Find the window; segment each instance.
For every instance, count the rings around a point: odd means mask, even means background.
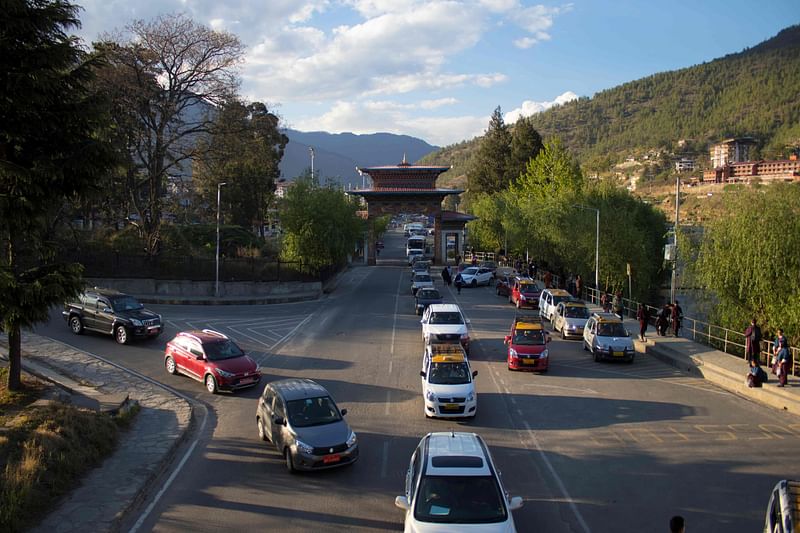
[[[332,399],[327,396],[322,397],[310,398],[289,401],[287,404],[289,419],[293,427],[308,427],[329,424],[341,420],[339,412]]]
[[[507,517],[507,511],[503,501],[504,497],[496,480],[490,476],[427,476],[421,478],[414,510],[414,518],[424,522],[447,523],[493,523],[505,521]]]
[[[86,306],[91,307],[95,307],[97,303],[98,297],[96,294],[91,293],[87,293],[81,296],[81,302]]]
[[[545,338],[543,330],[523,329],[517,329],[514,333],[513,344],[518,345],[541,345],[545,344]]]
[[[232,341],[228,339],[223,339],[223,340],[205,343],[204,347],[207,356],[210,361],[216,361],[234,358],[243,356],[244,352]]]
[[[609,337],[628,337],[627,332],[624,327],[622,323],[602,323],[598,328],[598,336]]]
[[[279,396],[276,395],[273,410],[273,414],[275,417],[279,417],[286,418],[286,412],[283,401]]]
[[[116,312],[142,309],[144,306],[134,298],[130,296],[122,296],[111,299],[111,306]]]
[[[436,312],[430,314],[430,324],[463,324],[463,321],[460,312]]]
[[[434,384],[442,384],[446,385],[463,384],[470,382],[470,376],[467,364],[463,363],[432,363],[429,368],[428,379],[429,383]]]
[[[580,306],[569,306],[571,307],[566,307],[565,312],[565,316],[569,318],[587,318],[589,313],[588,308]]]

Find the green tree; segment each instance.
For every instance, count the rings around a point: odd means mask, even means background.
[[[288,139],[279,129],[279,118],[258,101],[247,105],[237,100],[231,100],[220,106],[208,141],[201,141],[200,154],[193,173],[196,190],[206,206],[216,207],[217,184],[223,182],[227,183],[224,196],[226,219],[237,225],[247,228],[256,225],[262,237],[268,209],[274,202],[275,181],[280,177],[279,163]]]
[[[508,171],[509,160],[511,153],[511,135],[508,128],[503,119],[501,108],[498,106],[494,111],[490,120],[488,128],[475,153],[468,176],[469,189],[471,194],[498,192],[506,188],[510,181],[516,176],[509,176]]]
[[[514,180],[526,171],[529,161],[535,158],[544,147],[542,139],[540,135],[536,130],[530,117],[522,117],[514,124],[511,136],[510,155],[508,169],[508,173]]]
[[[280,209],[281,226],[284,232],[282,256],[286,261],[298,261],[315,268],[342,264],[348,254],[354,250],[356,241],[364,232],[364,222],[356,214],[358,207],[357,203],[346,197],[337,187],[316,187],[309,178],[298,179],[288,190]]]
[[[782,327],[794,342],[800,342],[800,256],[796,252],[800,247],[800,187],[796,184],[775,184],[756,190],[743,190],[735,194],[726,195],[726,213],[709,222],[691,273],[701,286],[710,291],[717,299],[714,319],[725,326],[740,330],[754,316],[771,331]]]
[[[580,190],[585,183],[579,164],[563,145],[559,139],[554,139],[547,142],[537,156],[528,162],[525,172],[519,176],[516,184],[512,185],[512,191],[518,191],[520,195],[535,198],[548,198],[557,196],[563,191],[573,191]]]
[[[91,81],[98,61],[82,51],[78,40],[66,32],[78,26],[77,7],[64,1],[8,0],[0,11],[0,241],[4,250],[0,262],[0,324],[9,338],[8,390],[19,390],[21,366],[21,329],[49,319],[49,308],[78,293],[82,288],[81,265],[55,263],[52,243],[48,238],[48,212],[58,209],[66,200],[86,191],[105,174],[113,163],[113,153],[105,138],[108,125],[102,100],[91,88]]]

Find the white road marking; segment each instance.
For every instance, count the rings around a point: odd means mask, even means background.
[[[563,482],[548,458],[541,446],[535,434],[526,421],[522,421],[528,433],[530,438],[541,457],[560,489],[564,498],[568,503],[579,524],[585,533],[590,533],[591,531],[581,514],[575,503],[569,494]]]
[[[526,382],[521,384],[522,387],[544,388],[564,390],[570,392],[578,392],[588,394],[597,395],[601,395],[603,394],[592,389],[579,388],[575,387],[568,387],[555,385],[551,385],[540,383],[528,383]],[[512,400],[513,403],[513,397]]]
[[[391,391],[390,389],[386,391],[385,414],[385,415],[389,415],[389,413],[391,402]]]

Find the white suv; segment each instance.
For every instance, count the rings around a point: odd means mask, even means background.
[[[468,417],[472,418],[476,415],[477,403],[474,380],[479,372],[471,370],[467,357],[460,345],[456,344],[439,344],[435,343],[427,346],[425,352],[422,369],[420,373],[422,380],[422,391],[424,399],[424,412],[426,417],[438,417],[445,418]]]
[[[633,362],[636,355],[632,338],[617,315],[610,313],[599,313],[595,312],[587,322],[583,334],[583,348],[590,351],[594,357],[594,360],[599,362],[603,359],[625,360],[629,363]]]
[[[421,320],[423,340],[426,346],[432,342],[450,342],[455,343],[460,342],[468,355],[470,339],[467,326],[468,322],[464,317],[458,305],[454,304],[431,304],[426,309]]]
[[[516,532],[511,511],[518,509],[524,504],[521,497],[509,497],[502,484],[501,479],[483,439],[474,433],[453,432],[428,433],[421,441],[413,454],[406,476],[404,495],[395,497],[395,505],[406,511],[405,532],[435,532],[440,533],[472,531],[491,532]]]

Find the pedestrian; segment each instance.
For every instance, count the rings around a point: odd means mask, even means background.
[[[746,357],[748,361],[755,360],[757,365],[760,365],[760,358],[762,333],[760,328],[757,324],[755,318],[753,318],[750,324],[744,333],[745,337],[746,353]]]
[[[638,308],[636,317],[639,322],[640,330],[640,340],[645,343],[646,340],[646,331],[648,326],[649,318],[649,312],[646,306],[640,303]]]
[[[457,293],[461,295],[461,288],[463,283],[463,279],[460,273],[459,273],[455,275],[454,283],[457,289]]]
[[[659,336],[665,336],[668,325],[669,318],[671,314],[671,309],[669,304],[665,304],[657,313],[656,326],[657,332]]]
[[[679,331],[681,326],[681,322],[683,317],[682,313],[682,309],[679,304],[677,300],[672,304],[671,315],[672,325],[674,336],[677,337],[679,336]]]
[[[570,294],[574,296],[575,294],[575,283],[574,276],[570,275],[567,286],[568,286],[567,289]]]
[[[552,275],[550,271],[548,271],[550,270],[546,271],[544,275],[544,279],[545,287],[548,288],[552,288]]]
[[[670,520],[669,525],[670,529],[670,533],[685,533],[685,521],[683,517],[679,515],[674,515]]]
[[[787,379],[789,355],[789,348],[788,341],[784,334],[782,329],[778,329],[773,344],[773,373],[777,375],[779,383],[778,382],[778,387],[783,387],[787,384]]]
[[[577,298],[581,298],[582,296],[582,290],[583,286],[582,282],[582,278],[580,274],[578,274],[575,279],[575,292],[574,296]]]
[[[613,312],[622,320],[624,312],[624,306],[621,291],[617,291],[613,296],[612,305]]]
[[[456,267],[458,270],[459,265],[461,264],[461,260],[462,258],[460,254],[457,254],[455,258]]]
[[[451,282],[451,277],[449,269],[449,266],[445,265],[442,271],[441,275],[445,286],[450,286]]]
[[[610,296],[607,292],[603,292],[601,295],[600,300],[600,305],[604,312],[609,312],[610,308]]]
[[[759,366],[756,359],[749,359],[749,370],[746,379],[746,385],[751,388],[755,387],[758,388],[762,387],[763,383],[768,382],[768,376],[761,366]]]

